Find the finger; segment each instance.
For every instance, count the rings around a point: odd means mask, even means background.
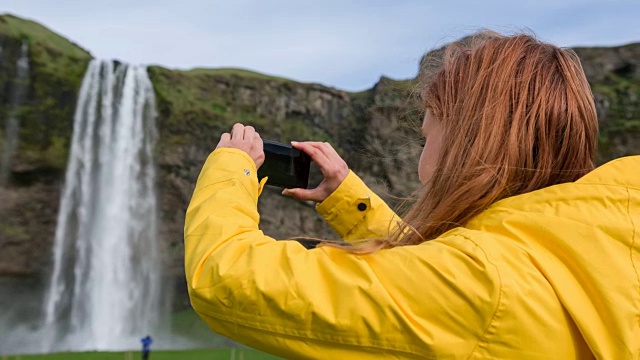
[[[231,133],[231,138],[235,140],[242,140],[244,137],[244,125],[240,124],[241,123],[236,123],[235,125],[234,123]]]
[[[319,146],[325,155],[326,156],[331,160],[342,160],[342,158],[333,147],[330,143],[326,142],[319,144]]]
[[[319,202],[323,201],[320,192],[318,188],[312,189],[292,188],[294,189],[285,189],[282,191],[282,195],[288,196],[300,201],[312,201]]]
[[[257,168],[261,168],[259,167],[264,163],[265,159],[264,148],[263,141],[258,133],[256,132],[254,136],[255,136],[252,144],[254,148],[255,149],[256,149],[258,153],[258,157],[254,160],[256,163]]]
[[[324,142],[316,142],[310,141],[300,142],[292,141],[292,144],[295,144],[295,147],[302,146],[308,147],[309,146],[317,148],[321,148],[322,145],[323,147]]]
[[[332,146],[330,143],[326,142],[305,142],[301,144],[306,144],[319,150],[328,158],[331,160],[338,159],[342,159],[341,157]]]
[[[323,143],[313,142],[292,142],[292,146],[304,152],[309,155],[314,162],[322,169],[328,169],[331,165],[331,160],[325,155],[323,150],[319,145]]]
[[[261,149],[263,149],[263,141],[260,135],[256,132],[254,136],[255,136],[254,141],[255,145],[259,147]]]
[[[221,136],[217,146],[215,147],[217,148],[226,146],[228,142],[229,142],[231,138],[231,134],[229,133],[223,133]]]
[[[253,140],[255,137],[256,132],[253,126],[245,126],[244,129],[244,136],[243,134],[244,139],[251,140]]]
[[[331,164],[331,167],[326,169],[330,174],[335,175],[343,179],[348,173],[348,166],[344,160],[331,145],[330,143],[326,142],[318,145],[323,153],[329,160]]]
[[[338,158],[342,159],[342,157],[329,143],[324,143],[324,145],[321,145],[324,150],[325,155],[330,158],[335,157],[333,158]]]

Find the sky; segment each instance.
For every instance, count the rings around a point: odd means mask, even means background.
[[[77,43],[99,58],[110,58],[137,64],[154,64],[181,69],[200,67],[238,67],[306,82],[318,83],[350,91],[364,90],[374,85],[382,75],[396,79],[412,78],[416,75],[418,62],[424,53],[479,29],[488,28],[508,33],[524,30],[536,34],[540,39],[562,46],[615,46],[640,41],[640,0],[523,0],[500,1],[408,0],[172,0],[1,0],[0,11],[37,21]]]

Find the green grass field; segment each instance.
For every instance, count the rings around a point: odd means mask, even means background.
[[[188,309],[172,314],[170,324],[172,333],[186,339],[188,339],[195,344],[197,344],[197,348],[227,348],[231,347],[230,340],[222,337],[212,332],[203,320],[192,310]]]
[[[251,349],[209,349],[207,350],[167,351],[152,351],[150,355],[150,360],[249,360],[254,359],[259,360],[276,359],[280,358]],[[64,353],[40,355],[11,355],[1,356],[0,360],[137,360],[142,358],[140,352],[85,352],[83,353]]]
[[[280,359],[280,358],[254,349],[243,347],[226,338],[212,332],[205,323],[193,310],[189,309],[172,314],[170,324],[172,335],[193,344],[193,350],[154,350],[153,345],[164,345],[162,337],[154,338],[150,359],[155,360],[241,360],[249,360]],[[33,355],[0,355],[0,360],[124,360],[141,360],[141,351],[127,351],[125,352],[90,352],[60,353]]]

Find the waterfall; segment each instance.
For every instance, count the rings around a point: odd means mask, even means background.
[[[16,67],[17,69],[15,79],[12,85],[10,94],[9,103],[8,118],[5,127],[4,141],[2,155],[0,158],[0,187],[7,184],[11,170],[11,166],[12,160],[18,145],[19,125],[19,118],[20,106],[24,103],[29,81],[29,48],[27,43],[23,42],[21,46],[20,56],[17,61]],[[0,47],[0,56],[3,50]]]
[[[154,92],[145,68],[106,61],[93,60],[89,65],[83,80],[74,116],[74,125],[71,148],[55,233],[53,270],[44,305],[45,327],[49,351],[70,350],[112,350],[138,348],[141,336],[157,333],[161,311],[160,290],[161,271],[158,238],[153,149],[156,140]]]

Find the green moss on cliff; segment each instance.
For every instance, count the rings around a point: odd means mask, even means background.
[[[600,112],[599,116],[600,124],[599,149],[598,162],[603,163],[617,157],[636,154],[640,151],[640,100],[640,82],[631,76],[618,74],[614,72],[606,75],[603,80],[591,84],[593,92],[601,98],[605,98],[604,104],[600,104]]]
[[[153,65],[149,70],[155,91],[160,115],[158,120],[161,136],[160,140],[162,151],[169,152],[188,144],[195,144],[212,147],[222,132],[228,131],[234,123],[239,122],[256,127],[264,138],[285,142],[294,139],[311,139],[319,141],[330,141],[335,140],[319,127],[310,125],[311,120],[308,114],[292,112],[278,115],[263,112],[259,108],[265,104],[268,109],[277,102],[288,99],[289,93],[306,93],[318,85],[298,83],[290,80],[240,69],[197,69],[186,71],[172,70]]]
[[[29,80],[26,103],[19,109],[20,127],[19,148],[14,162],[20,170],[35,171],[41,167],[62,169],[66,164],[72,131],[72,123],[76,99],[86,67],[91,58],[89,53],[75,44],[37,23],[10,15],[1,15],[0,20],[0,40],[2,40],[4,56],[10,56],[3,61],[10,66],[4,80],[10,82],[15,75],[15,65],[23,42],[29,45]],[[12,105],[5,103],[4,109]]]
[[[28,231],[23,227],[10,224],[0,224],[0,236],[6,239],[11,239],[14,241],[27,241],[30,237]]]
[[[230,77],[251,78],[267,80],[274,80],[286,82],[296,82],[286,78],[275,76],[265,74],[245,69],[235,68],[214,68],[210,69],[206,68],[196,68],[184,72],[189,75],[218,75]]]
[[[31,68],[36,70],[35,73],[49,75],[57,80],[54,86],[65,85],[71,80],[72,86],[77,84],[78,72],[82,78],[87,63],[92,57],[90,53],[63,37],[35,22],[19,18],[12,15],[0,15],[0,35],[9,38],[26,42],[29,46]],[[49,77],[42,80],[54,80]]]
[[[38,23],[8,14],[0,15],[0,32],[8,37],[16,38],[27,41],[31,44],[40,44],[52,49],[69,57],[82,58],[86,58],[91,57],[89,53],[67,39],[61,36]]]

